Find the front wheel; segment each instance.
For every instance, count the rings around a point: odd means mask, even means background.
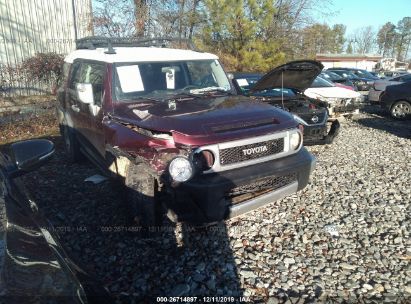
[[[410,116],[411,114],[411,107],[410,103],[404,100],[400,101],[398,101],[393,104],[390,111],[391,116],[396,119],[404,119]]]

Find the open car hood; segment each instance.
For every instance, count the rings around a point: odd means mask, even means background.
[[[250,93],[252,92],[276,88],[286,88],[295,89],[302,91],[310,87],[315,78],[319,75],[324,67],[320,62],[312,60],[300,60],[290,62],[275,68],[261,78],[253,87],[250,91]]]

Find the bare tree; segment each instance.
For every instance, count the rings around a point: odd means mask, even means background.
[[[135,25],[135,19],[134,6],[132,2],[128,0],[93,0],[93,19],[94,31],[96,35],[112,37],[122,37],[133,36],[136,30]]]
[[[368,26],[357,29],[354,34],[354,42],[356,42],[356,52],[362,54],[370,53],[370,52],[374,51],[376,44],[376,33],[372,27],[373,26]]]
[[[144,37],[146,34],[147,24],[149,17],[149,5],[148,0],[134,0],[135,14],[135,36],[138,37]]]

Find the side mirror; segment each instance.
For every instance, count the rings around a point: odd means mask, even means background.
[[[94,101],[93,90],[92,84],[88,83],[77,83],[76,86],[76,90],[78,97],[78,98],[82,103],[89,104],[93,104]]]
[[[38,168],[44,164],[49,161],[54,153],[54,145],[51,141],[43,139],[34,139],[32,140],[27,140],[14,143],[10,147],[10,155],[14,163],[14,167],[11,173],[11,177],[16,177],[28,172],[32,171]]]

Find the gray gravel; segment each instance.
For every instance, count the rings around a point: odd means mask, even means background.
[[[98,172],[89,164],[70,165],[65,162],[61,139],[57,139],[57,155],[53,161],[38,172],[30,174],[25,180],[46,214],[56,226],[85,227],[87,232],[71,231],[61,232],[61,238],[68,251],[103,282],[120,301],[150,301],[152,296],[201,296],[244,296],[253,301],[276,303],[346,302],[350,303],[411,302],[411,206],[411,161],[411,132],[394,133],[392,129],[392,121],[375,113],[369,114],[363,113],[351,120],[343,120],[340,134],[332,145],[309,147],[310,151],[317,157],[318,163],[308,187],[297,194],[240,217],[202,231],[193,231],[184,225],[173,226],[170,222],[160,238],[144,239],[123,229],[126,211],[121,200],[122,191],[109,181],[98,185],[84,183],[83,179]],[[408,129],[410,122],[402,122],[398,125]]]

